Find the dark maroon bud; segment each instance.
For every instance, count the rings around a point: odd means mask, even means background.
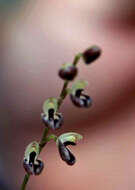
[[[97,46],[95,45],[91,47],[84,51],[82,55],[85,63],[88,64],[92,63],[94,61],[101,55],[101,49]]]
[[[59,71],[59,75],[62,79],[67,80],[73,80],[76,76],[78,72],[77,68],[72,64],[64,64]]]
[[[76,90],[75,94],[70,94],[71,99],[74,105],[78,107],[82,107],[87,108],[91,106],[92,105],[92,101],[91,97],[90,97],[87,95],[81,92],[85,89],[79,89],[77,90]]]
[[[63,143],[59,140],[58,146],[59,150],[59,153],[63,161],[64,161],[69,165],[74,165],[76,161],[76,158],[75,157],[71,152],[66,146],[69,145],[77,145],[75,143],[68,141],[70,142]]]
[[[54,130],[58,129],[62,126],[63,122],[63,117],[61,113],[56,112],[55,113],[53,109],[49,109],[48,112],[48,114],[42,113],[41,116],[42,120],[45,125],[46,126]]]

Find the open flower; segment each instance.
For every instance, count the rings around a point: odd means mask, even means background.
[[[62,160],[66,162],[69,165],[74,165],[76,161],[76,158],[75,157],[67,147],[69,145],[76,145],[77,141],[81,140],[83,138],[80,134],[72,132],[68,132],[70,133],[65,133],[58,137],[56,143],[58,147],[60,156],[61,156]]]
[[[83,93],[84,89],[87,85],[88,84],[87,81],[82,80],[78,80],[80,81],[75,82],[72,87],[70,97],[74,105],[76,105],[78,107],[83,107],[87,108],[91,106],[92,105],[92,101],[91,97],[90,97],[87,95]]]
[[[44,167],[44,163],[39,159],[38,160],[39,150],[39,144],[35,141],[31,143],[26,147],[26,149],[25,154],[23,162],[23,165],[26,172],[31,175],[39,175],[42,171]]]
[[[55,130],[56,129],[60,128],[62,126],[63,122],[63,118],[62,114],[57,112],[58,108],[58,100],[55,98],[50,98],[46,100],[43,105],[43,113],[41,113],[41,117],[44,124],[48,127]]]
[[[78,71],[76,66],[70,63],[65,63],[67,64],[63,64],[59,71],[59,75],[62,79],[67,80],[73,80],[76,76],[78,72]]]

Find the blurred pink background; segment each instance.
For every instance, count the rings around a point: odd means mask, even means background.
[[[1,118],[0,146],[1,150],[0,163],[0,188],[7,190],[19,189],[25,172],[22,166],[22,161],[25,148],[31,141],[40,139],[44,127],[40,119],[42,104],[46,98],[53,96],[58,96],[63,83],[57,74],[59,68],[63,63],[72,61],[75,54],[84,50],[88,47],[94,44],[99,45],[103,51],[101,58],[89,66],[79,63],[79,79],[85,79],[89,81],[89,86],[86,90],[93,99],[94,103],[92,109],[78,109],[74,107],[68,97],[60,110],[64,115],[64,126],[55,133],[58,134],[69,131],[74,131],[82,134],[85,138],[75,147],[70,147],[77,159],[77,163],[71,167],[66,165],[60,158],[56,147],[53,142],[49,143],[44,150],[41,156],[45,163],[45,168],[42,174],[38,177],[31,177],[27,189],[38,190],[46,189],[57,190],[66,190],[75,188],[78,190],[135,190],[135,165],[134,161],[135,153],[135,64],[135,2],[132,0],[105,0],[101,1],[95,0],[39,0],[37,1],[25,1],[12,10],[8,9],[1,17],[0,22],[1,29],[0,34],[0,41],[1,57],[0,72],[1,96],[0,100],[1,106],[0,110]]]

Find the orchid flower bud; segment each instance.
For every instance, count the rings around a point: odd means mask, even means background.
[[[31,175],[39,175],[42,171],[44,167],[44,163],[39,159],[38,160],[39,150],[39,144],[35,141],[31,143],[26,147],[25,155],[24,156],[23,165],[26,172]]]
[[[42,120],[45,125],[46,126],[54,130],[57,129],[58,129],[62,126],[63,122],[63,118],[62,114],[57,112],[58,106],[58,100],[55,98],[50,98],[46,100],[43,105],[43,113],[41,115]]]
[[[91,47],[84,51],[82,55],[85,63],[88,64],[89,64],[96,60],[101,54],[101,50],[98,46],[94,45],[95,46],[91,46]]]
[[[75,82],[72,87],[71,90],[70,97],[74,105],[78,107],[83,107],[87,108],[91,106],[92,104],[92,99],[87,95],[83,93],[85,87],[87,86],[88,82],[83,80],[78,80],[80,81]]]
[[[73,80],[76,76],[78,72],[77,67],[74,65],[70,63],[66,63],[68,64],[63,64],[60,70],[59,71],[59,75],[62,79],[67,80]]]
[[[58,137],[56,141],[56,145],[58,146],[60,157],[61,155],[62,160],[66,162],[69,165],[74,165],[76,161],[76,158],[75,157],[67,147],[69,145],[76,145],[77,141],[81,140],[83,138],[80,134],[72,132],[68,132],[70,133],[65,133]]]

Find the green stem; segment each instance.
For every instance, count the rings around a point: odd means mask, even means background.
[[[82,56],[82,53],[80,53],[76,55],[73,61],[73,65],[75,65],[76,66]]]
[[[46,144],[47,143],[46,140],[47,136],[49,132],[49,128],[45,128],[40,142],[39,145],[39,154],[41,152],[43,148]]]
[[[30,177],[30,175],[29,174],[25,174],[23,182],[21,188],[21,190],[25,190],[25,188],[27,184]]]
[[[65,81],[61,92],[60,95],[58,102],[58,109],[59,109],[63,101],[66,97],[67,93],[67,87],[69,83],[69,81]]]
[[[55,141],[57,140],[57,136],[56,136],[53,134],[52,134],[49,136],[48,137],[49,129],[47,128],[45,128],[41,139],[39,145],[39,152],[40,154],[42,150],[47,143],[48,142],[53,139]],[[63,102],[63,101],[66,97],[68,93],[67,86],[68,88],[69,81],[65,81],[61,92],[58,100],[58,109],[59,109],[61,105]],[[25,190],[28,182],[30,178],[30,175],[29,174],[25,174],[23,182],[21,188],[21,190]],[[80,53],[76,55],[73,61],[73,64],[76,66],[82,56],[82,54]]]

